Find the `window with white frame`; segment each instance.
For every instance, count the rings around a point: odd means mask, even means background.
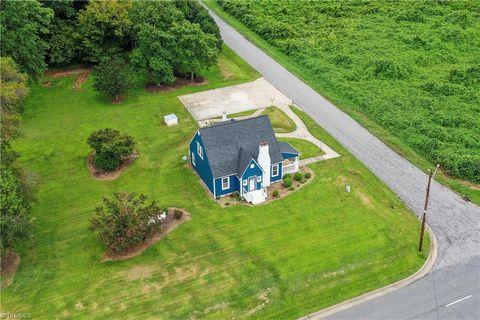
[[[222,190],[225,190],[230,188],[230,182],[228,177],[224,177],[226,178],[222,178],[221,183],[222,181]]]
[[[192,151],[191,153],[191,157],[192,163],[195,167],[196,166],[195,159],[195,155]]]
[[[279,172],[278,171],[278,164],[274,164],[272,167],[272,176],[278,176]]]
[[[243,186],[247,186],[248,181],[246,179],[244,180],[243,181]]]
[[[262,177],[260,176],[257,177],[257,182],[261,182],[262,181]]]
[[[197,152],[200,158],[203,159],[203,149],[199,142],[197,142]]]

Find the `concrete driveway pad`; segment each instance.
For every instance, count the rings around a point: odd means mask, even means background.
[[[287,106],[291,104],[291,100],[262,77],[254,81],[237,85],[184,95],[178,97],[188,110],[197,121],[209,119],[222,116],[223,112],[230,114],[251,110],[263,108],[273,105],[280,106]]]

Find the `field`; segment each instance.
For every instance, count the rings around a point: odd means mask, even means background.
[[[364,1],[336,2],[326,1],[319,2],[282,0],[245,1],[206,1],[207,5],[258,46],[348,113],[365,127],[424,170],[440,162],[443,170],[437,179],[480,205],[480,125],[480,4],[474,1],[429,2],[425,1],[376,2]]]
[[[206,194],[197,177],[183,160],[189,141],[196,129],[196,123],[177,99],[177,95],[251,80],[259,76],[226,48],[219,67],[202,74],[208,81],[208,85],[187,87],[175,91],[151,94],[139,87],[120,104],[114,104],[93,90],[91,75],[80,91],[72,89],[74,77],[52,78],[51,88],[33,84],[25,105],[21,138],[15,141],[15,148],[20,151],[22,164],[38,176],[39,192],[33,215],[33,236],[19,248],[21,263],[14,283],[1,292],[1,312],[30,312],[33,318],[91,318],[220,319],[245,317],[278,319],[295,318],[406,277],[422,266],[428,252],[419,254],[416,247],[419,228],[419,221],[388,188],[303,113],[297,111],[315,135],[342,154],[340,158],[314,164],[315,180],[290,196],[265,205],[254,207],[241,205],[222,208]],[[182,225],[138,257],[123,262],[101,262],[102,249],[88,229],[88,221],[102,198],[116,191],[143,192],[163,206],[182,207],[192,214],[192,220]],[[91,178],[86,167],[86,159],[90,151],[85,140],[92,131],[108,126],[135,136],[140,157],[117,180],[99,181]],[[177,113],[180,125],[166,128],[163,124],[163,114]],[[352,185],[352,193],[345,193],[345,184]]]

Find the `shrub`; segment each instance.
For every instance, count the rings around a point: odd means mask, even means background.
[[[112,171],[118,168],[121,158],[131,154],[133,152],[135,145],[134,139],[128,135],[120,133],[119,131],[108,128],[105,129],[101,129],[96,131],[91,134],[87,141],[90,146],[95,150],[95,156],[94,163],[96,167],[108,171]]]
[[[289,188],[290,191],[294,191],[295,190],[295,186],[294,188],[293,186]]]
[[[174,209],[174,210],[173,214],[175,219],[180,220],[183,216],[183,211],[178,209]]]
[[[386,59],[375,61],[374,65],[375,67],[374,71],[374,75],[379,78],[394,79],[403,79],[407,78],[409,74],[409,70],[406,68],[401,66],[396,62],[392,60]]]
[[[305,173],[305,178],[308,179],[311,177],[311,173],[310,172],[306,172],[308,173]]]
[[[274,197],[278,197],[279,195],[279,190],[274,190],[272,194],[273,196]]]
[[[283,177],[283,179],[290,178],[291,178],[291,174],[285,174]]]
[[[290,175],[283,178],[283,186],[287,188],[291,186],[292,184],[292,180]]]
[[[110,198],[104,197],[102,205],[96,208],[94,217],[90,220],[90,228],[97,236],[99,240],[110,252],[117,253],[123,253],[128,251],[148,239],[152,237],[154,233],[160,230],[161,223],[158,220],[151,224],[150,220],[160,212],[160,208],[155,201],[148,204],[146,195],[138,195],[135,193],[122,192],[124,193],[116,193]]]
[[[294,176],[294,180],[299,181],[301,181],[303,178],[303,174],[300,172],[296,172]]]

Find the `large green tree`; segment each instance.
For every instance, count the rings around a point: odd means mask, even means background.
[[[176,69],[181,72],[191,74],[191,79],[203,69],[210,67],[216,63],[220,51],[216,45],[217,40],[214,35],[203,32],[199,25],[184,21],[183,23],[177,24],[172,28],[172,32],[176,40],[175,61]]]
[[[53,10],[43,7],[38,1],[28,0],[23,1],[0,1],[0,32],[2,39],[0,49],[1,56],[11,56],[22,71],[26,73],[31,77],[36,79],[43,73],[46,68],[46,64],[44,60],[47,47],[46,41],[42,37],[49,32],[49,26],[53,16]]]
[[[152,237],[154,233],[159,231],[161,226],[160,222],[151,219],[162,211],[156,202],[147,203],[147,197],[144,195],[138,195],[134,193],[125,193],[116,193],[110,198],[104,198],[102,205],[96,208],[95,214],[90,223],[91,230],[96,233],[101,243],[112,253],[124,253]]]
[[[120,95],[125,94],[128,90],[132,88],[134,81],[134,72],[123,59],[116,57],[109,60],[103,61],[95,70],[94,88],[98,91],[115,98],[118,102]]]
[[[108,171],[113,171],[119,167],[122,158],[130,155],[134,151],[135,143],[133,137],[123,134],[116,130],[108,128],[98,130],[92,133],[86,142],[95,150],[94,164],[99,168]]]
[[[89,2],[84,10],[80,10],[78,15],[79,31],[82,37],[82,45],[86,60],[94,63],[98,63],[105,59],[120,53],[131,47],[131,38],[132,22],[129,16],[129,12],[133,2],[126,0],[119,0],[101,1],[95,0]]]

